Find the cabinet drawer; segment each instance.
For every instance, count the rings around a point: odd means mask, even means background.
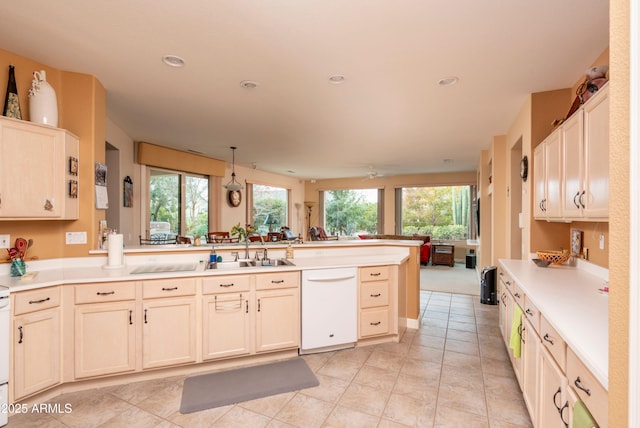
[[[522,308],[524,307],[525,298],[525,294],[522,290],[518,285],[517,283],[512,283],[511,290],[514,299],[518,305]]]
[[[361,282],[375,281],[388,280],[390,273],[390,266],[374,266],[372,267],[364,267],[359,269],[360,277]]]
[[[360,316],[360,337],[387,334],[389,333],[389,310],[385,307],[380,309],[372,309],[361,311]]]
[[[513,284],[514,282],[510,276],[505,272],[501,270],[499,273],[499,280],[504,284],[505,288],[509,289],[511,292],[513,289]]]
[[[540,330],[540,320],[541,316],[539,311],[535,305],[531,301],[526,295],[524,301],[524,306],[522,306],[524,314],[527,318],[537,333],[539,334]]]
[[[389,281],[376,281],[378,282],[365,283],[360,286],[360,307],[363,308],[385,306],[389,304]]]
[[[285,272],[266,274],[260,274],[256,275],[256,290],[272,289],[285,288],[298,287],[300,284],[300,272],[297,271],[293,272]]]
[[[228,276],[219,276],[203,279],[202,283],[203,285],[203,294],[213,294],[229,292],[250,291],[251,278],[250,276],[236,275],[230,275]]]
[[[607,391],[584,365],[571,349],[567,349],[567,377],[569,384],[577,393],[580,398],[585,404],[592,415],[597,421],[600,427],[606,427],[608,415],[608,395]]]
[[[116,283],[84,284],[75,286],[74,291],[75,296],[73,301],[77,304],[95,303],[106,302],[131,300],[135,299],[135,282],[118,282]]]
[[[156,298],[180,296],[195,295],[195,289],[196,279],[177,279],[158,280],[152,281],[143,281],[143,298]]]
[[[50,287],[40,289],[16,293],[14,300],[14,315],[18,315],[37,311],[49,308],[60,306],[60,287]]]
[[[548,322],[544,316],[541,316],[540,323],[540,336],[544,345],[550,352],[560,368],[564,372],[566,372],[566,344],[559,334],[557,332]]]

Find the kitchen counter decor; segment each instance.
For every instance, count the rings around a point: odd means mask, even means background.
[[[568,260],[570,255],[568,250],[549,250],[545,251],[537,251],[537,255],[539,259],[550,262],[552,264],[556,265],[560,265],[564,263]]]
[[[58,113],[56,93],[52,86],[47,82],[45,70],[33,71],[33,81],[28,93],[29,97],[29,113],[30,121],[32,122],[58,127]]]

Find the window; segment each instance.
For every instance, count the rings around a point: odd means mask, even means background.
[[[149,237],[165,239],[181,235],[199,237],[207,234],[209,220],[209,177],[176,171],[149,168],[149,214]]]
[[[383,189],[352,189],[350,190],[331,190],[321,192],[320,199],[322,204],[321,211],[327,233],[331,235],[343,235],[374,234],[379,233],[379,227],[382,223],[382,207]]]
[[[289,226],[288,211],[288,205],[289,193],[288,189],[257,184],[250,184],[252,200],[252,208],[251,223],[261,235],[265,235],[269,232],[279,232],[282,226]]]
[[[399,189],[401,193],[401,234],[406,235],[416,234],[429,235],[432,239],[455,240],[475,239],[475,216],[471,216],[475,211],[472,202],[475,196],[475,186],[443,186],[441,187],[424,187]]]

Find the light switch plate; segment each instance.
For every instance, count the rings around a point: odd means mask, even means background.
[[[599,237],[599,249],[603,250],[605,247],[605,238],[604,234],[601,234]]]
[[[86,244],[87,242],[87,233],[85,232],[67,232],[66,235],[66,244]]]
[[[10,248],[11,244],[10,243],[10,239],[11,239],[9,234],[3,234],[1,235],[0,236],[0,249]]]

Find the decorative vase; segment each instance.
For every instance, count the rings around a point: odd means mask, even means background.
[[[4,105],[3,114],[4,116],[18,119],[22,119],[18,93],[16,84],[14,66],[9,64],[9,70],[8,81]]]
[[[46,80],[46,72],[42,70],[33,72],[34,77],[31,88],[29,91],[29,105],[30,121],[37,123],[58,127],[58,113],[56,93],[52,86]]]
[[[19,277],[23,276],[26,272],[26,266],[24,261],[22,260],[15,260],[11,262],[10,271],[10,276],[13,277]]]

